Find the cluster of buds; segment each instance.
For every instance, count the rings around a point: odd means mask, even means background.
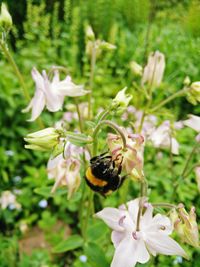
[[[110,151],[112,155],[113,160],[118,160],[119,164],[122,162],[122,169],[133,179],[139,180],[143,180],[144,179],[143,166],[143,151],[144,139],[142,135],[136,134],[130,134],[124,129],[122,129],[123,132],[126,139],[126,146],[124,149],[121,137],[118,135],[113,134],[109,133],[107,139],[108,146]]]
[[[1,29],[6,32],[9,32],[12,26],[12,18],[5,4],[3,2],[1,6],[0,21],[0,29]]]
[[[188,213],[185,209],[183,204],[179,204],[178,207],[178,212],[175,210],[174,209],[171,213],[171,218],[173,225],[174,223],[174,228],[177,233],[180,237],[182,241],[190,245],[195,247],[199,247],[199,237],[198,226],[196,220],[195,206],[190,209],[189,215]]]
[[[86,29],[86,54],[92,57],[93,52],[95,49],[95,52],[96,58],[100,57],[103,51],[111,51],[116,49],[116,46],[107,42],[99,40],[98,38],[96,41],[94,33],[91,27],[92,26],[87,26]]]

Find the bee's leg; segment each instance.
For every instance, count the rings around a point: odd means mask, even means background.
[[[119,183],[119,187],[123,184],[125,180],[128,176],[129,175],[126,175],[122,176]]]

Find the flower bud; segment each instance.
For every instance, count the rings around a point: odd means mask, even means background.
[[[155,52],[150,54],[148,58],[148,62],[144,69],[144,71],[142,79],[142,85],[147,84],[149,87],[154,86],[159,86],[162,80],[165,68],[165,58],[164,54],[163,54],[158,51]]]
[[[142,76],[143,69],[141,65],[140,65],[136,62],[135,61],[131,61],[130,64],[130,69],[135,76]]]
[[[199,102],[200,102],[200,81],[196,82],[193,82],[190,87],[190,89],[187,96],[188,101],[192,104],[195,105]]]
[[[175,229],[180,237],[181,237],[182,241],[191,245],[191,246],[198,247],[199,247],[199,239],[198,226],[196,220],[196,216],[195,209],[196,208],[192,207],[188,215],[187,211],[185,209],[183,204],[179,204],[178,210],[178,214],[179,216],[174,225]]]
[[[94,41],[95,40],[95,36],[91,26],[89,24],[86,28],[86,39],[90,41]]]
[[[12,26],[12,18],[5,4],[3,2],[1,6],[0,22],[0,28],[1,28],[6,31],[8,32],[11,28]]]
[[[30,149],[43,151],[47,151],[50,150],[56,146],[59,142],[60,132],[54,128],[50,127],[27,135],[24,139],[24,140],[30,144],[26,145],[25,144],[25,148]]]
[[[112,106],[114,110],[114,108],[119,108],[120,111],[124,111],[124,110],[128,105],[130,101],[132,98],[132,96],[128,94],[126,94],[127,87],[125,87],[125,88],[119,91],[115,97],[112,102]]]
[[[191,82],[191,81],[189,77],[190,76],[186,76],[183,82],[183,83],[185,86],[189,86]]]
[[[116,49],[116,46],[107,42],[103,41],[101,41],[99,45],[99,49],[101,49],[105,51],[110,51]]]

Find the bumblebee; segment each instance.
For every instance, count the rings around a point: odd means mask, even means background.
[[[90,165],[86,171],[86,173],[85,178],[88,185],[92,190],[99,193],[104,196],[108,195],[109,194],[116,190],[122,185],[124,180],[125,180],[126,176],[122,176],[120,175],[122,170],[122,159],[120,163],[116,167],[116,161],[119,161],[117,157],[114,161],[111,156],[107,155],[106,157],[107,152],[97,156],[93,157],[90,161]]]

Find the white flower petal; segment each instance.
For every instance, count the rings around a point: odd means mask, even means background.
[[[114,256],[110,267],[133,267],[136,265],[137,261],[135,257],[135,248],[137,241],[133,239],[133,238],[131,235],[127,234],[125,238],[121,241],[117,248],[116,248]]]
[[[56,87],[57,87],[58,92],[60,96],[68,96],[73,97],[82,96],[89,93],[89,91],[84,90],[82,85],[76,85],[71,82],[70,83],[65,81],[62,81],[58,83]]]
[[[151,234],[149,233],[147,238],[145,241],[146,244],[150,251],[155,251],[153,252],[165,255],[178,255],[187,258],[187,255],[180,245],[175,241],[171,238],[163,234]]]
[[[136,251],[133,253],[137,255],[137,262],[141,263],[145,263],[149,261],[150,257],[149,253],[148,252],[143,239],[142,238],[138,240],[136,244]]]
[[[172,138],[171,141],[172,142],[171,146],[171,150],[173,154],[178,155],[179,153],[179,144],[175,138]]]
[[[188,126],[189,127],[198,132],[200,132],[200,116],[193,115],[189,115],[189,119],[184,121],[184,125]]]
[[[60,79],[59,78],[59,71],[58,70],[54,70],[54,74],[52,82],[54,85],[54,83],[58,83]]]
[[[123,239],[119,244],[116,249],[113,260],[111,264],[111,267],[133,267],[138,262],[142,263],[146,263],[149,260],[150,256],[147,250],[144,242],[141,238],[137,240],[134,239],[131,233],[127,233],[125,237]]]
[[[141,219],[141,228],[144,236],[144,240],[148,239],[148,235],[154,234],[156,236],[157,234],[158,238],[160,234],[164,235],[168,235],[171,234],[173,229],[170,219],[166,216],[159,214],[157,214],[153,219],[145,220],[145,219],[143,216]]]
[[[57,84],[51,84],[45,71],[43,71],[43,73],[45,89],[46,105],[48,110],[52,112],[55,112],[61,109],[64,101],[64,97],[58,95],[58,91]]]
[[[111,208],[107,207],[108,208],[105,208],[101,211],[95,214],[95,217],[97,217],[103,220],[108,226],[114,230],[119,231],[123,231],[124,229],[119,223],[121,218],[123,217],[123,211],[121,211],[115,208]]]
[[[45,100],[44,93],[42,91],[38,90],[36,90],[35,94],[26,110],[28,111],[31,107],[32,108],[32,112],[31,117],[28,121],[33,121],[38,118],[41,113],[43,110],[45,106]]]
[[[111,238],[111,239],[113,243],[115,248],[117,247],[124,237],[126,233],[127,232],[112,231]]]
[[[137,219],[139,207],[139,204],[143,204],[144,204],[144,203],[146,200],[145,196],[144,198],[138,198],[128,202],[127,204],[128,206],[128,211],[133,222],[133,224],[136,224],[137,223]],[[141,203],[140,202],[141,200]]]

